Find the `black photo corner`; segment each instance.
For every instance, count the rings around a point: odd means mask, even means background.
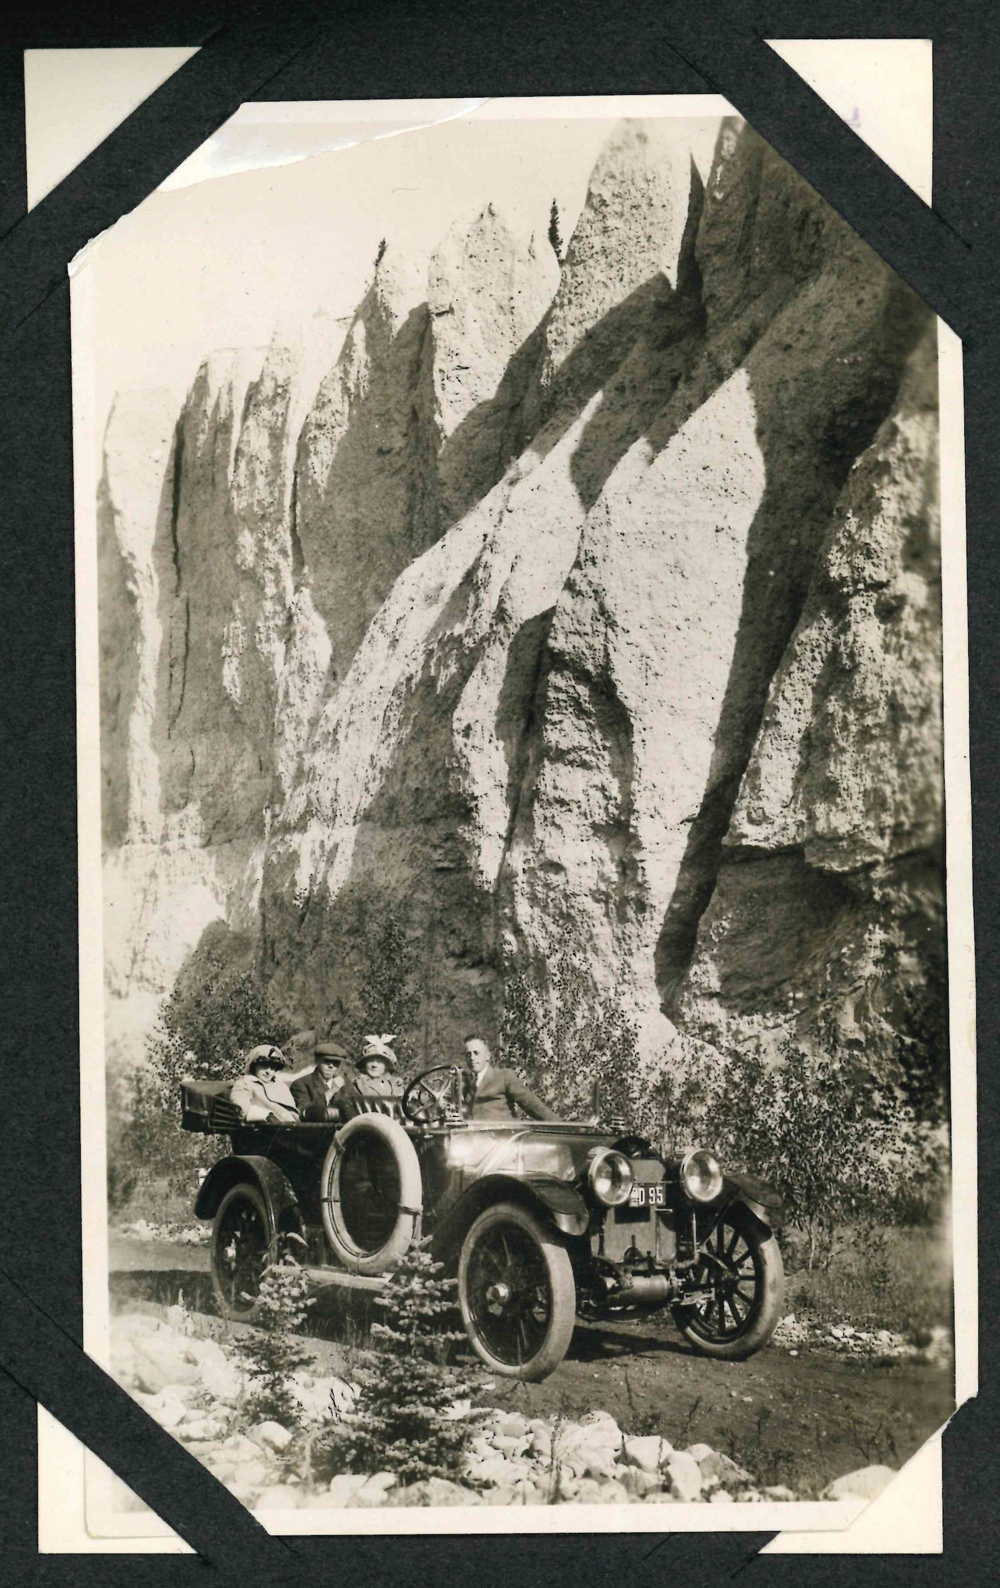
[[[216,1579],[305,1585],[332,1571],[380,1584],[617,1582],[706,1581],[934,1584],[992,1580],[1000,1524],[996,1310],[1000,1242],[989,1192],[998,1182],[996,1047],[1000,1038],[993,946],[1000,936],[1000,814],[997,779],[1000,450],[1000,141],[996,136],[1000,26],[988,1],[744,1],[638,0],[633,4],[413,0],[213,3],[18,5],[0,22],[0,304],[2,308],[3,564],[0,572],[3,730],[2,831],[4,1142],[0,1157],[6,1230],[0,1262],[0,1541],[9,1583],[194,1583]],[[641,94],[722,94],[963,339],[978,1077],[980,1394],[958,1411],[943,1439],[943,1555],[759,1555],[768,1533],[629,1533],[576,1534],[268,1536],[250,1513],[82,1352],[73,454],[68,263],[84,244],[132,209],[246,101]],[[934,204],[929,210],[765,44],[765,38],[931,38],[934,48]],[[200,45],[197,53],[29,213],[25,188],[24,50]],[[193,1547],[194,1555],[36,1553],[36,1404],[41,1404],[100,1457]]]

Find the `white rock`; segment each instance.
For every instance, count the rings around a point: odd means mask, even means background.
[[[293,1435],[290,1430],[273,1420],[266,1420],[254,1425],[249,1431],[249,1438],[258,1446],[266,1450],[279,1452],[285,1449],[292,1440]]]
[[[258,1503],[258,1499],[266,1480],[262,1470],[260,1475],[250,1475],[241,1473],[227,1485],[231,1493],[236,1498],[249,1509],[255,1509]]]
[[[132,1339],[138,1336],[151,1334],[159,1332],[161,1328],[160,1320],[147,1314],[116,1314],[112,1321],[112,1331],[114,1335],[120,1338]]]
[[[125,1388],[132,1388],[136,1382],[137,1372],[135,1353],[131,1341],[126,1338],[119,1339],[113,1338],[111,1342],[110,1355],[110,1370],[113,1377]]]
[[[352,1503],[356,1494],[363,1486],[370,1475],[345,1473],[336,1475],[331,1479],[329,1487],[330,1505],[334,1507],[343,1507]]]
[[[193,1342],[165,1331],[159,1334],[136,1336],[133,1341],[136,1382],[140,1388],[154,1395],[169,1385],[192,1383],[199,1378],[198,1357],[188,1348]]]
[[[507,1506],[544,1505],[550,1503],[550,1490],[545,1484],[536,1482],[529,1478],[522,1476],[512,1483],[504,1484],[487,1491],[482,1497],[483,1503],[490,1506]]]
[[[442,1414],[447,1420],[460,1420],[468,1417],[471,1411],[471,1397],[461,1400],[455,1401],[445,1408]]]
[[[365,1478],[359,1487],[355,1489],[351,1498],[347,1503],[353,1506],[365,1508],[375,1508],[384,1505],[390,1491],[398,1485],[398,1476],[385,1470]]]
[[[219,1481],[227,1485],[234,1481],[238,1470],[236,1464],[227,1460],[222,1452],[217,1450],[206,1451],[202,1457],[203,1463]]]
[[[624,1485],[613,1479],[601,1479],[585,1476],[577,1479],[571,1496],[567,1494],[566,1498],[577,1504],[593,1504],[628,1503],[632,1497]]]
[[[489,1484],[502,1484],[510,1478],[511,1464],[502,1454],[494,1453],[485,1457],[474,1457],[469,1460],[466,1467],[466,1474],[472,1481]]]
[[[689,1502],[698,1500],[702,1497],[703,1487],[703,1479],[701,1470],[698,1464],[690,1454],[683,1452],[676,1452],[669,1458],[666,1470],[670,1480],[671,1492],[675,1499]]]
[[[260,1490],[256,1498],[255,1510],[296,1509],[302,1507],[306,1498],[301,1488],[283,1484],[268,1486]]]
[[[625,1452],[627,1460],[631,1465],[650,1473],[657,1473],[673,1453],[673,1449],[668,1441],[657,1435],[631,1437],[625,1440]]]
[[[620,1442],[623,1436],[621,1430],[614,1417],[604,1409],[595,1409],[587,1414],[582,1420],[581,1426],[587,1427],[598,1426],[611,1430]]]
[[[707,1482],[712,1481],[733,1484],[741,1482],[749,1482],[750,1474],[744,1469],[720,1452],[712,1451],[700,1461],[699,1466],[703,1479]]]
[[[244,1374],[236,1362],[227,1356],[218,1342],[208,1339],[192,1338],[186,1342],[196,1361],[201,1382],[208,1394],[231,1405],[238,1400],[244,1387]]]
[[[729,1504],[734,1503],[732,1495],[723,1489],[719,1488],[714,1491],[709,1498],[709,1503],[714,1504]]]
[[[218,1416],[193,1416],[189,1413],[178,1429],[178,1434],[185,1442],[196,1441],[211,1441],[220,1440],[225,1437],[228,1424],[225,1418]]]
[[[787,1502],[796,1500],[797,1496],[791,1489],[783,1485],[771,1485],[762,1489],[761,1494],[769,1500]]]
[[[833,1482],[823,1491],[822,1498],[828,1500],[850,1500],[856,1498],[870,1500],[876,1498],[896,1475],[895,1470],[883,1465],[872,1465],[844,1475]]]
[[[238,1465],[245,1462],[258,1462],[261,1458],[261,1451],[259,1446],[247,1436],[241,1433],[234,1433],[223,1441],[222,1449],[227,1460]]]
[[[386,1502],[389,1507],[471,1506],[483,1503],[480,1496],[474,1491],[444,1478],[435,1477],[391,1490]]]
[[[189,1412],[186,1396],[181,1391],[191,1391],[194,1386],[169,1386],[154,1395],[147,1395],[137,1391],[134,1398],[162,1427],[173,1430]]]
[[[256,1488],[273,1480],[273,1473],[259,1451],[257,1451],[258,1460],[241,1460],[233,1464],[235,1475],[232,1482],[250,1488]]]
[[[716,1453],[713,1448],[705,1443],[699,1443],[688,1447],[687,1452],[699,1465],[704,1461]]]
[[[661,1488],[662,1484],[658,1474],[637,1466],[628,1468],[621,1474],[619,1480],[630,1493],[641,1499]]]
[[[501,1435],[511,1439],[520,1440],[533,1433],[533,1424],[526,1418],[518,1414],[506,1413],[498,1424],[498,1431]],[[470,1403],[465,1401],[463,1404],[468,1408]]]

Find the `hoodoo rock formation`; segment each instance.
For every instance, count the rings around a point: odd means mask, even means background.
[[[522,248],[491,206],[441,243],[421,293],[387,253],[342,344],[211,355],[177,418],[152,394],[120,396],[108,425],[99,517],[107,960],[110,1007],[153,1006],[207,928],[253,942],[273,992],[297,1024],[327,1026],[359,993],[358,920],[391,910],[412,945],[412,1061],[437,1062],[470,1026],[502,1032],[512,986],[527,989],[544,1030],[578,1033],[585,1066],[587,1023],[614,1003],[648,1065],[683,1065],[686,1041],[779,1054],[788,1042],[843,1042],[876,1063],[898,1061],[914,1043],[943,1043],[939,554],[936,509],[936,360],[933,322],[916,297],[749,127],[723,122],[711,168],[699,170],[683,123],[622,123],[601,153],[561,271],[547,246]]]

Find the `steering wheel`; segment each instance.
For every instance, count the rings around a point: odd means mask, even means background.
[[[458,1065],[439,1065],[422,1072],[411,1081],[404,1091],[400,1105],[403,1116],[412,1122],[416,1122],[418,1113],[426,1113],[426,1123],[440,1124],[447,1118],[448,1104],[456,1075],[461,1075]],[[441,1077],[435,1084],[429,1080],[434,1076]]]

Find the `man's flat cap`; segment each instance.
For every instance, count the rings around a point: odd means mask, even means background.
[[[341,1045],[334,1041],[326,1041],[315,1044],[314,1053],[316,1058],[335,1058],[339,1060],[345,1060],[348,1056],[347,1050]]]

